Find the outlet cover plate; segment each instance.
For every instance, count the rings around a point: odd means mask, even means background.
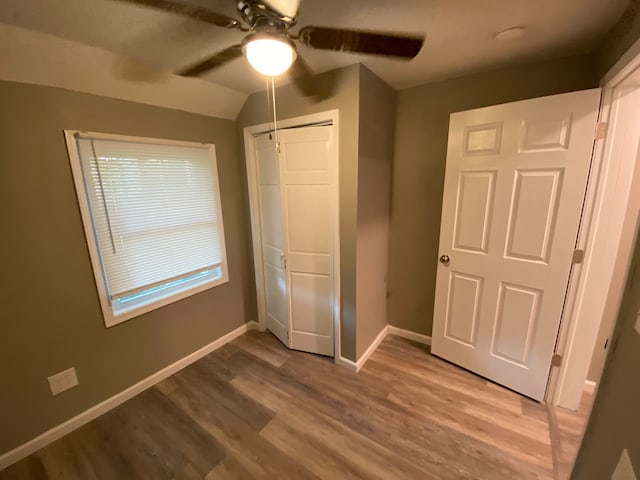
[[[56,395],[73,387],[78,385],[78,381],[76,373],[75,368],[70,368],[49,377],[48,376],[48,380],[52,395]]]

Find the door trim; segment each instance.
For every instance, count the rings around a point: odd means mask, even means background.
[[[600,235],[607,231],[612,216],[620,221],[627,213],[628,197],[621,198],[615,194],[619,188],[616,184],[619,178],[632,178],[636,163],[623,160],[623,156],[617,155],[612,146],[616,125],[612,123],[617,93],[631,74],[640,69],[640,42],[639,40],[603,78],[600,83],[603,91],[598,121],[610,123],[606,139],[596,142],[593,155],[592,171],[576,248],[585,250],[585,260],[583,264],[574,266],[567,294],[566,307],[558,336],[557,351],[565,359],[559,369],[552,369],[550,376],[546,399],[551,404],[571,409],[577,409],[586,384],[587,376],[605,309],[609,315],[617,315],[624,282],[607,292],[608,282],[603,286],[602,269],[612,272],[616,263],[621,263],[628,267],[631,252],[620,252],[616,255],[598,255],[605,251],[612,240],[612,235]],[[636,232],[637,219],[624,219],[636,223],[630,231]],[[615,246],[619,247],[626,239],[618,238]],[[627,225],[622,224],[621,229],[627,229]],[[626,270],[618,274],[626,274]]]
[[[331,123],[333,131],[335,148],[333,160],[336,166],[334,176],[331,180],[332,186],[332,210],[331,215],[334,226],[332,239],[333,253],[333,283],[334,353],[335,362],[339,363],[342,356],[340,347],[341,321],[340,279],[339,182],[339,130],[338,126],[339,116],[339,110],[330,110],[324,112],[286,119],[278,120],[278,129],[308,126]],[[258,181],[254,144],[254,138],[259,134],[269,131],[272,127],[272,123],[265,123],[257,125],[250,126],[243,129],[251,226],[258,312],[258,322],[260,331],[266,331],[266,299],[264,285],[264,277],[260,204],[259,200]]]

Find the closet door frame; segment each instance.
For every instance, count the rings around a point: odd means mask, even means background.
[[[334,348],[334,357],[338,362],[341,357],[340,326],[341,321],[340,280],[339,191],[339,168],[338,155],[339,147],[338,109],[324,112],[276,121],[279,129],[330,124],[333,131],[334,144],[333,161],[335,165],[334,176],[331,180],[332,194],[332,205],[331,218],[334,225],[332,238],[333,248],[333,288]],[[248,192],[249,196],[251,226],[258,312],[258,327],[260,331],[266,331],[266,303],[264,261],[262,247],[261,209],[259,193],[258,175],[255,148],[255,137],[273,129],[273,123],[265,123],[257,125],[250,126],[243,129]]]

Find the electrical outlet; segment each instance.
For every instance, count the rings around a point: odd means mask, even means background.
[[[619,461],[613,474],[611,477],[611,480],[637,480],[627,449],[624,449],[620,457]]]
[[[52,395],[56,395],[75,386],[79,384],[76,373],[75,368],[70,368],[52,376],[48,377],[48,380]]]

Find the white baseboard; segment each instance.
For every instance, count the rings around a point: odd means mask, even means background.
[[[357,373],[358,370],[356,362],[353,362],[353,361],[341,356],[336,356],[335,359],[335,364],[342,367],[355,373]]]
[[[388,334],[396,335],[426,345],[431,345],[431,337],[426,335],[420,334],[389,325],[386,325],[380,332],[360,358],[356,362],[338,356],[335,363],[356,373],[360,370],[382,342]]]
[[[419,334],[414,332],[389,325],[388,328],[388,334],[396,335],[416,342],[430,346],[432,342],[432,337],[423,334]]]
[[[387,335],[389,326],[387,324],[380,332],[367,349],[360,358],[356,361],[356,372],[360,370],[364,365],[369,358],[375,351]]]
[[[88,409],[72,418],[8,452],[0,455],[0,470],[4,469],[67,434],[91,421],[135,396],[140,393],[233,340],[250,330],[258,329],[258,322],[250,321],[207,345],[179,360],[102,402]]]
[[[595,391],[596,386],[596,382],[588,380],[585,380],[585,385],[584,390],[585,392],[593,394]]]

